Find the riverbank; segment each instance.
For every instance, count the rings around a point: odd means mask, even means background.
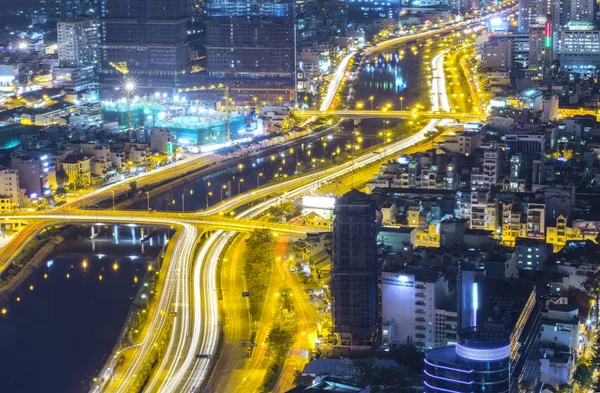
[[[14,268],[19,269],[15,273],[11,272],[10,267],[3,277],[0,286],[0,303],[6,301],[14,292],[23,283],[46,262],[49,255],[54,251],[56,247],[64,242],[65,238],[70,236],[77,232],[77,227],[62,228],[58,233],[52,233],[50,228],[42,228],[39,235],[35,236],[38,238],[28,245],[29,249],[25,249],[12,263]],[[43,245],[42,243],[47,240],[49,241]]]

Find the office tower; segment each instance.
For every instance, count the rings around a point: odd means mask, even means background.
[[[100,59],[100,26],[97,19],[83,19],[75,21],[68,21],[58,22],[57,27],[58,49],[59,64],[63,67],[75,67],[98,64]]]
[[[376,218],[376,204],[369,196],[354,189],[336,200],[334,212],[332,284],[333,306],[333,331],[338,335],[341,345],[355,349],[369,349],[373,345],[377,328],[378,312],[377,308],[378,288],[378,271],[377,242],[378,224]]]
[[[600,61],[600,30],[594,29],[592,25],[588,24],[571,24],[569,27],[561,32],[561,40],[560,63],[563,68],[577,72],[585,73],[595,70]]]
[[[478,271],[459,271],[458,296],[458,328],[455,345],[434,349],[427,353],[425,363],[425,391],[431,393],[460,392],[484,392],[505,393],[517,391],[530,383],[536,383],[539,377],[539,362],[537,350],[541,313],[541,304],[536,301],[536,290],[533,284],[523,280],[483,277]]]
[[[103,0],[101,7],[101,19],[103,46],[102,51],[103,71],[107,73],[117,73],[109,63],[125,62],[130,74],[137,75],[145,75],[151,78],[156,77],[173,76],[187,68],[189,53],[185,43],[186,31],[185,0]],[[145,83],[141,78],[139,83]]]
[[[223,83],[233,83],[240,82],[244,84],[261,83],[260,88],[256,93],[259,101],[288,102],[295,99],[294,93],[296,64],[296,46],[294,1],[288,0],[271,0],[263,2],[245,1],[214,0],[209,2],[207,10],[209,18],[206,22],[207,33],[206,44],[207,71],[211,77],[220,78]],[[252,102],[254,92],[247,91],[248,97],[233,98],[237,102]]]

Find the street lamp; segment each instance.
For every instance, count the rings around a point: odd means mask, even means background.
[[[362,110],[364,107],[364,103],[362,102],[357,102],[356,105],[356,109],[358,110]]]
[[[115,210],[115,194],[113,190],[111,190],[112,196],[112,200],[113,210]]]
[[[128,121],[128,127],[131,127],[131,103],[130,101],[131,93],[133,93],[136,87],[134,82],[133,79],[126,79],[125,81],[124,88],[126,92],[127,98]]]
[[[260,171],[259,174],[257,176],[257,188],[260,187],[260,177],[264,176],[263,175],[262,171],[261,173]]]
[[[212,196],[213,194],[210,190],[206,195],[206,206],[207,210],[209,206],[209,196]]]
[[[223,199],[223,190],[227,188],[228,187],[224,184],[223,186],[222,184],[221,191],[221,202]]]
[[[399,101],[400,99],[401,108],[401,112],[403,109],[403,105],[404,97],[402,96],[400,96]]]
[[[182,203],[182,213],[185,213],[185,195],[184,191],[181,195]]]
[[[238,185],[238,193],[239,195],[241,191],[240,187],[240,184],[244,182],[244,180],[242,177],[240,180],[239,178]]]
[[[373,110],[373,106],[374,96],[370,96],[369,99],[371,103],[371,110]]]
[[[147,200],[147,210],[150,211],[150,203],[149,196],[149,192],[146,192]]]

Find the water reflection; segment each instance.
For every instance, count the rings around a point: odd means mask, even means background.
[[[109,227],[96,228],[96,239],[90,240],[91,231],[88,227],[78,236],[68,239],[53,252],[44,265],[39,269],[1,306],[0,327],[0,366],[0,392],[5,393],[42,392],[88,392],[92,378],[96,376],[116,342],[134,297],[148,270],[147,266],[164,249],[166,231],[145,229],[145,233],[151,235],[147,241],[141,242],[141,227]],[[114,238],[120,238],[124,243],[117,245]]]

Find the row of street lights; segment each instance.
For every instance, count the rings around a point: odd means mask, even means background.
[[[356,110],[360,110],[364,109],[364,102],[357,102],[356,105]],[[368,99],[370,102],[371,110],[374,110],[374,96],[370,96]],[[400,110],[403,111],[403,105],[404,97],[400,95],[399,99],[400,103]],[[385,112],[386,111],[392,108],[392,104],[388,103],[382,108]]]

